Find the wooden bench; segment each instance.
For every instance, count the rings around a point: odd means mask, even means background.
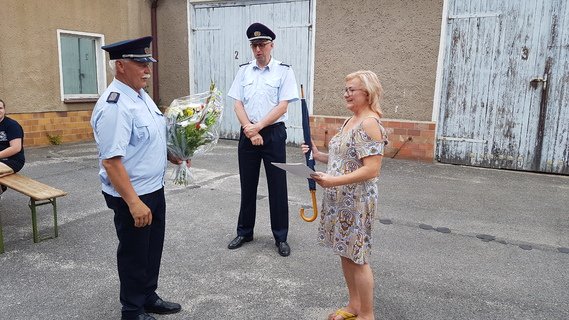
[[[52,187],[17,173],[10,173],[6,168],[10,169],[4,164],[0,162],[0,184],[30,197],[29,207],[31,208],[32,217],[33,239],[34,243],[44,240],[57,237],[58,236],[57,215],[57,209],[56,198],[67,195],[67,193],[61,190]],[[37,225],[37,212],[36,207],[51,204],[53,209],[54,231],[54,236],[50,236],[45,238],[40,238]],[[2,229],[1,223],[0,226],[0,253],[4,252]]]

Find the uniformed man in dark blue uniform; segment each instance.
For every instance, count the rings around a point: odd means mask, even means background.
[[[123,41],[101,47],[109,53],[111,70],[115,78],[99,99],[92,113],[91,123],[99,151],[100,170],[99,174],[102,184],[102,191],[108,207],[114,211],[114,221],[119,243],[117,254],[117,263],[120,282],[120,299],[122,306],[122,319],[132,319],[147,320],[156,319],[147,313],[165,314],[178,312],[182,307],[178,304],[162,300],[156,293],[164,239],[166,207],[164,193],[164,177],[167,164],[166,123],[163,115],[144,89],[150,76],[150,63],[157,61],[147,52],[153,37],[145,37],[137,39]],[[175,159],[170,160],[175,163],[180,163]]]
[[[294,73],[290,66],[274,59],[271,55],[274,45],[275,33],[261,23],[252,23],[246,32],[255,59],[241,66],[228,93],[235,101],[234,109],[241,126],[241,130],[238,148],[238,155],[241,191],[241,201],[237,231],[237,237],[229,243],[228,248],[235,249],[252,240],[256,214],[257,191],[261,161],[265,169],[268,187],[271,227],[277,249],[281,256],[289,256],[290,248],[287,242],[289,220],[286,172],[274,166],[270,162],[286,162],[286,141],[287,135],[284,121],[286,121],[288,104],[299,99],[297,84]]]

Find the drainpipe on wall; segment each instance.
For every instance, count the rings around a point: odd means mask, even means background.
[[[159,0],[151,0],[151,30],[153,39],[152,44],[152,53],[155,58],[159,61],[158,47],[157,24],[157,16],[156,14]],[[159,106],[160,99],[159,90],[159,63],[153,63],[152,81],[153,99],[155,103]]]

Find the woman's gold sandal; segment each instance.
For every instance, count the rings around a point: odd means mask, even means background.
[[[343,309],[339,309],[335,312],[335,316],[341,316],[343,320],[355,320],[357,316],[357,315],[351,313],[346,311]]]

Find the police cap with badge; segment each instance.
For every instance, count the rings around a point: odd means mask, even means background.
[[[268,41],[273,41],[276,37],[275,33],[270,29],[266,26],[262,24],[257,22],[250,25],[246,31],[246,35],[251,43],[256,43]],[[287,67],[290,67],[290,65],[281,62],[280,65]],[[250,62],[246,62],[248,63],[241,64],[240,67],[250,64]]]
[[[150,44],[152,40],[152,36],[148,36],[140,38],[127,40],[117,42],[100,47],[109,53],[110,60],[129,59],[139,62],[145,63],[152,62],[157,62],[157,60],[153,58],[151,53],[149,52],[150,48]],[[117,103],[121,93],[115,92],[111,92],[106,101],[110,103]]]
[[[148,36],[140,38],[134,39],[121,41],[100,47],[109,53],[110,60],[125,59],[131,59],[138,62],[157,62],[157,60],[153,58],[151,53],[149,52],[150,48],[150,44],[152,40],[152,36]]]
[[[263,42],[268,40],[273,41],[276,37],[273,31],[266,26],[260,23],[252,23],[248,28],[246,32],[248,38],[251,43]]]

